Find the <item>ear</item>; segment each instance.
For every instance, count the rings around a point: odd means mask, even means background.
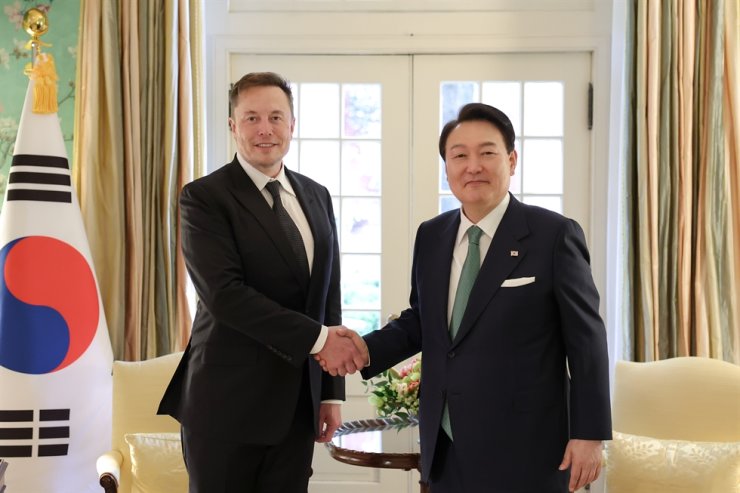
[[[510,172],[510,176],[514,176],[517,164],[518,156],[517,151],[513,149],[509,156]]]
[[[229,127],[231,132],[234,133],[236,128],[236,124],[234,120],[230,117],[229,116],[228,121]]]

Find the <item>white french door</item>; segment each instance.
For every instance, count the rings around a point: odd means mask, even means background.
[[[520,159],[511,189],[523,201],[550,207],[578,220],[588,235],[590,214],[591,143],[587,123],[587,93],[590,70],[590,54],[389,55],[375,56],[252,55],[232,53],[228,61],[229,81],[235,81],[250,71],[276,71],[293,83],[297,124],[286,166],[312,177],[329,188],[334,200],[342,257],[343,318],[347,326],[364,332],[381,327],[388,315],[407,307],[412,243],[418,223],[457,205],[448,188],[436,146],[441,126],[462,104],[472,101],[488,102],[508,113],[515,126]],[[418,491],[418,474],[345,465],[331,459],[322,445],[316,447],[310,493],[409,493]],[[344,421],[375,416],[358,375],[347,377],[347,400],[342,411]],[[393,439],[415,447],[414,438],[402,433]],[[225,121],[215,141],[228,141],[228,128]],[[229,103],[223,95],[224,108]]]

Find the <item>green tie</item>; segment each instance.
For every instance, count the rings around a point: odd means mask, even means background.
[[[467,230],[468,240],[468,248],[467,255],[462,268],[455,296],[450,323],[450,337],[453,341],[457,334],[467,305],[468,300],[480,268],[480,256],[479,241],[483,232],[478,226],[472,226]],[[452,434],[447,403],[445,402],[442,419],[442,427],[452,441]]]

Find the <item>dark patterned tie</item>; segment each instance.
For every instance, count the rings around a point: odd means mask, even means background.
[[[305,248],[300,232],[296,225],[284,207],[280,195],[280,190],[281,184],[277,181],[271,181],[266,184],[266,188],[273,198],[273,209],[293,251],[300,266],[308,276],[310,271]]]

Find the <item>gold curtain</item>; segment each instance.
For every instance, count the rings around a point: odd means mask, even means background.
[[[635,361],[645,361],[691,355],[712,357],[740,363],[740,255],[740,200],[738,181],[738,51],[737,32],[738,2],[734,0],[641,0],[633,3],[634,43],[634,70],[632,84],[632,153],[629,171],[631,190],[631,305],[633,310],[632,351]]]
[[[180,248],[177,198],[181,187],[202,171],[203,128],[201,9],[200,0],[170,0],[159,2],[104,2],[82,0],[78,58],[74,159],[73,174],[90,242],[116,359],[141,360],[182,349],[188,338],[190,319],[186,295],[186,273]]]

